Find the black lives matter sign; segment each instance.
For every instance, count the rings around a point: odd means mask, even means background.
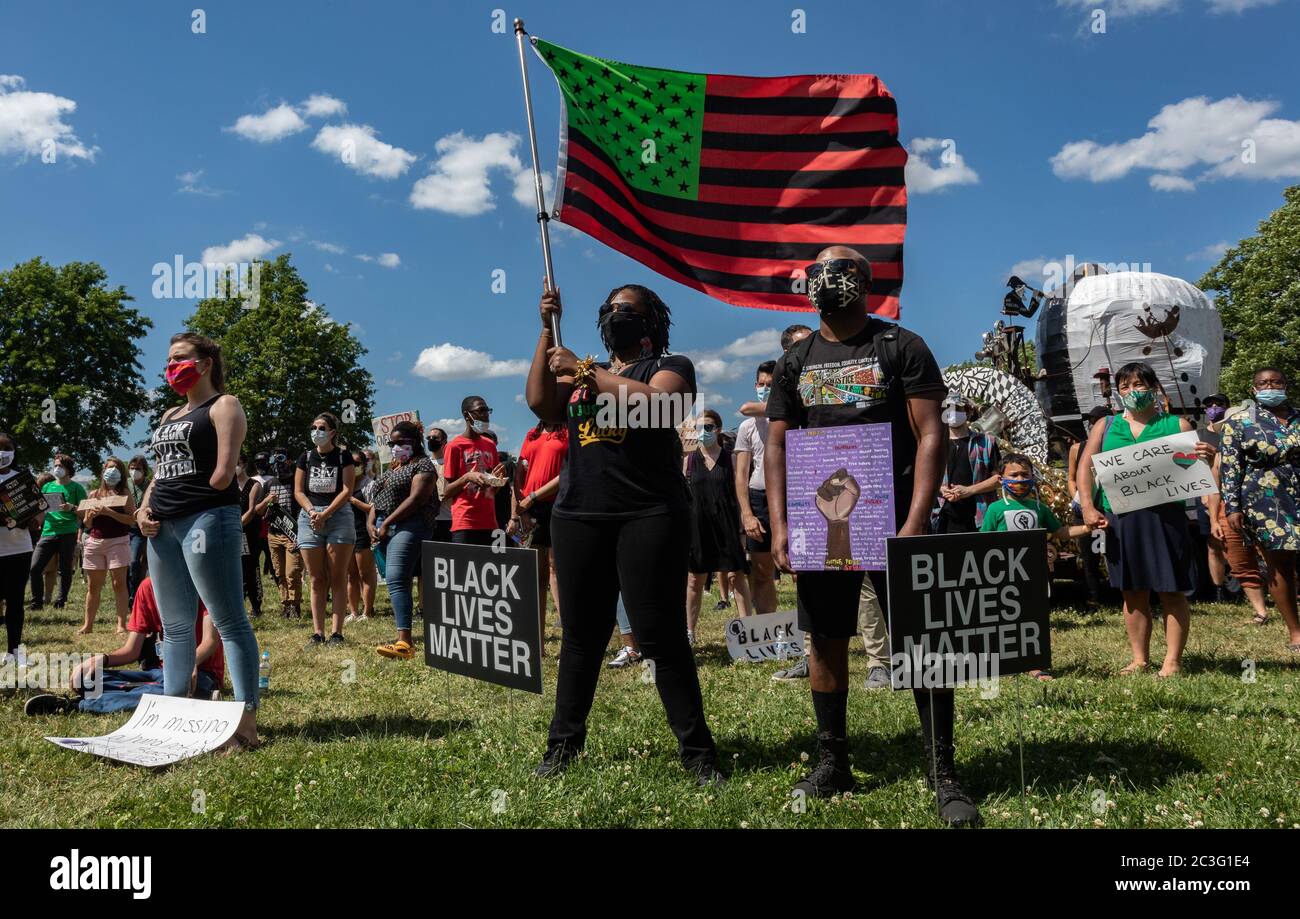
[[[1046,534],[1043,530],[891,538],[887,544],[891,668],[894,688],[918,688],[973,682],[975,672],[997,676],[1050,667],[1049,603]]]
[[[536,550],[464,545],[426,541],[422,546],[423,610],[426,636],[425,661],[428,666],[491,683],[542,694],[542,682]]]
[[[29,470],[18,470],[10,477],[0,484],[0,523],[9,528],[26,527],[30,520],[46,508],[47,503]]]

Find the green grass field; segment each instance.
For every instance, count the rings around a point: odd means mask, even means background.
[[[255,623],[260,645],[272,653],[273,678],[258,719],[264,745],[255,752],[199,758],[162,771],[149,771],[67,751],[42,740],[48,734],[91,736],[113,731],[128,715],[25,718],[21,709],[30,691],[0,691],[0,826],[15,827],[937,827],[923,776],[917,720],[910,693],[862,690],[866,664],[855,641],[849,725],[858,792],[793,810],[790,789],[813,750],[814,725],[807,683],[771,683],[776,664],[729,664],[715,595],[706,597],[697,655],[709,721],[733,778],[724,790],[699,791],[677,764],[675,745],[653,687],[638,670],[603,672],[585,755],[560,779],[540,782],[529,775],[544,749],[559,633],[553,622],[547,642],[546,697],[514,692],[373,654],[372,645],[391,636],[392,619],[385,616],[349,628],[347,647],[306,651],[309,626],[270,615]],[[1300,827],[1300,668],[1286,656],[1282,625],[1253,626],[1244,607],[1196,606],[1183,675],[1172,681],[1114,675],[1129,660],[1119,612],[1057,608],[1052,629],[1056,682],[1042,685],[1023,677],[1002,681],[999,698],[984,700],[976,688],[958,690],[958,768],[991,827]],[[69,609],[29,614],[28,651],[106,651],[116,647],[111,612],[102,608],[96,634],[77,637],[85,586],[78,575]],[[1022,712],[1027,799],[1021,801],[1017,692]],[[1152,657],[1161,659],[1162,631],[1157,627]]]

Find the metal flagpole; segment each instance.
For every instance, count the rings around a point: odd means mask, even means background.
[[[530,87],[525,57],[524,42],[525,33],[523,20],[516,18],[514,24],[522,79],[531,153],[534,184],[537,208],[537,218],[539,225],[544,261],[546,284],[549,291],[555,288],[554,272],[549,237],[549,216],[545,203],[538,154]],[[550,321],[553,342],[556,347],[562,347],[559,317],[552,314]]]

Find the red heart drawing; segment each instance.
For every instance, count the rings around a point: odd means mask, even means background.
[[[1194,453],[1173,453],[1173,460],[1177,465],[1183,468],[1189,468],[1199,461],[1199,457]]]

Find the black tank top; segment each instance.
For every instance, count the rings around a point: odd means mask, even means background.
[[[154,481],[150,504],[153,516],[160,520],[187,516],[221,506],[239,504],[239,489],[234,476],[225,490],[217,491],[210,484],[217,458],[217,436],[209,415],[212,404],[219,398],[219,394],[187,413],[172,413],[154,432],[150,447],[155,463]]]

